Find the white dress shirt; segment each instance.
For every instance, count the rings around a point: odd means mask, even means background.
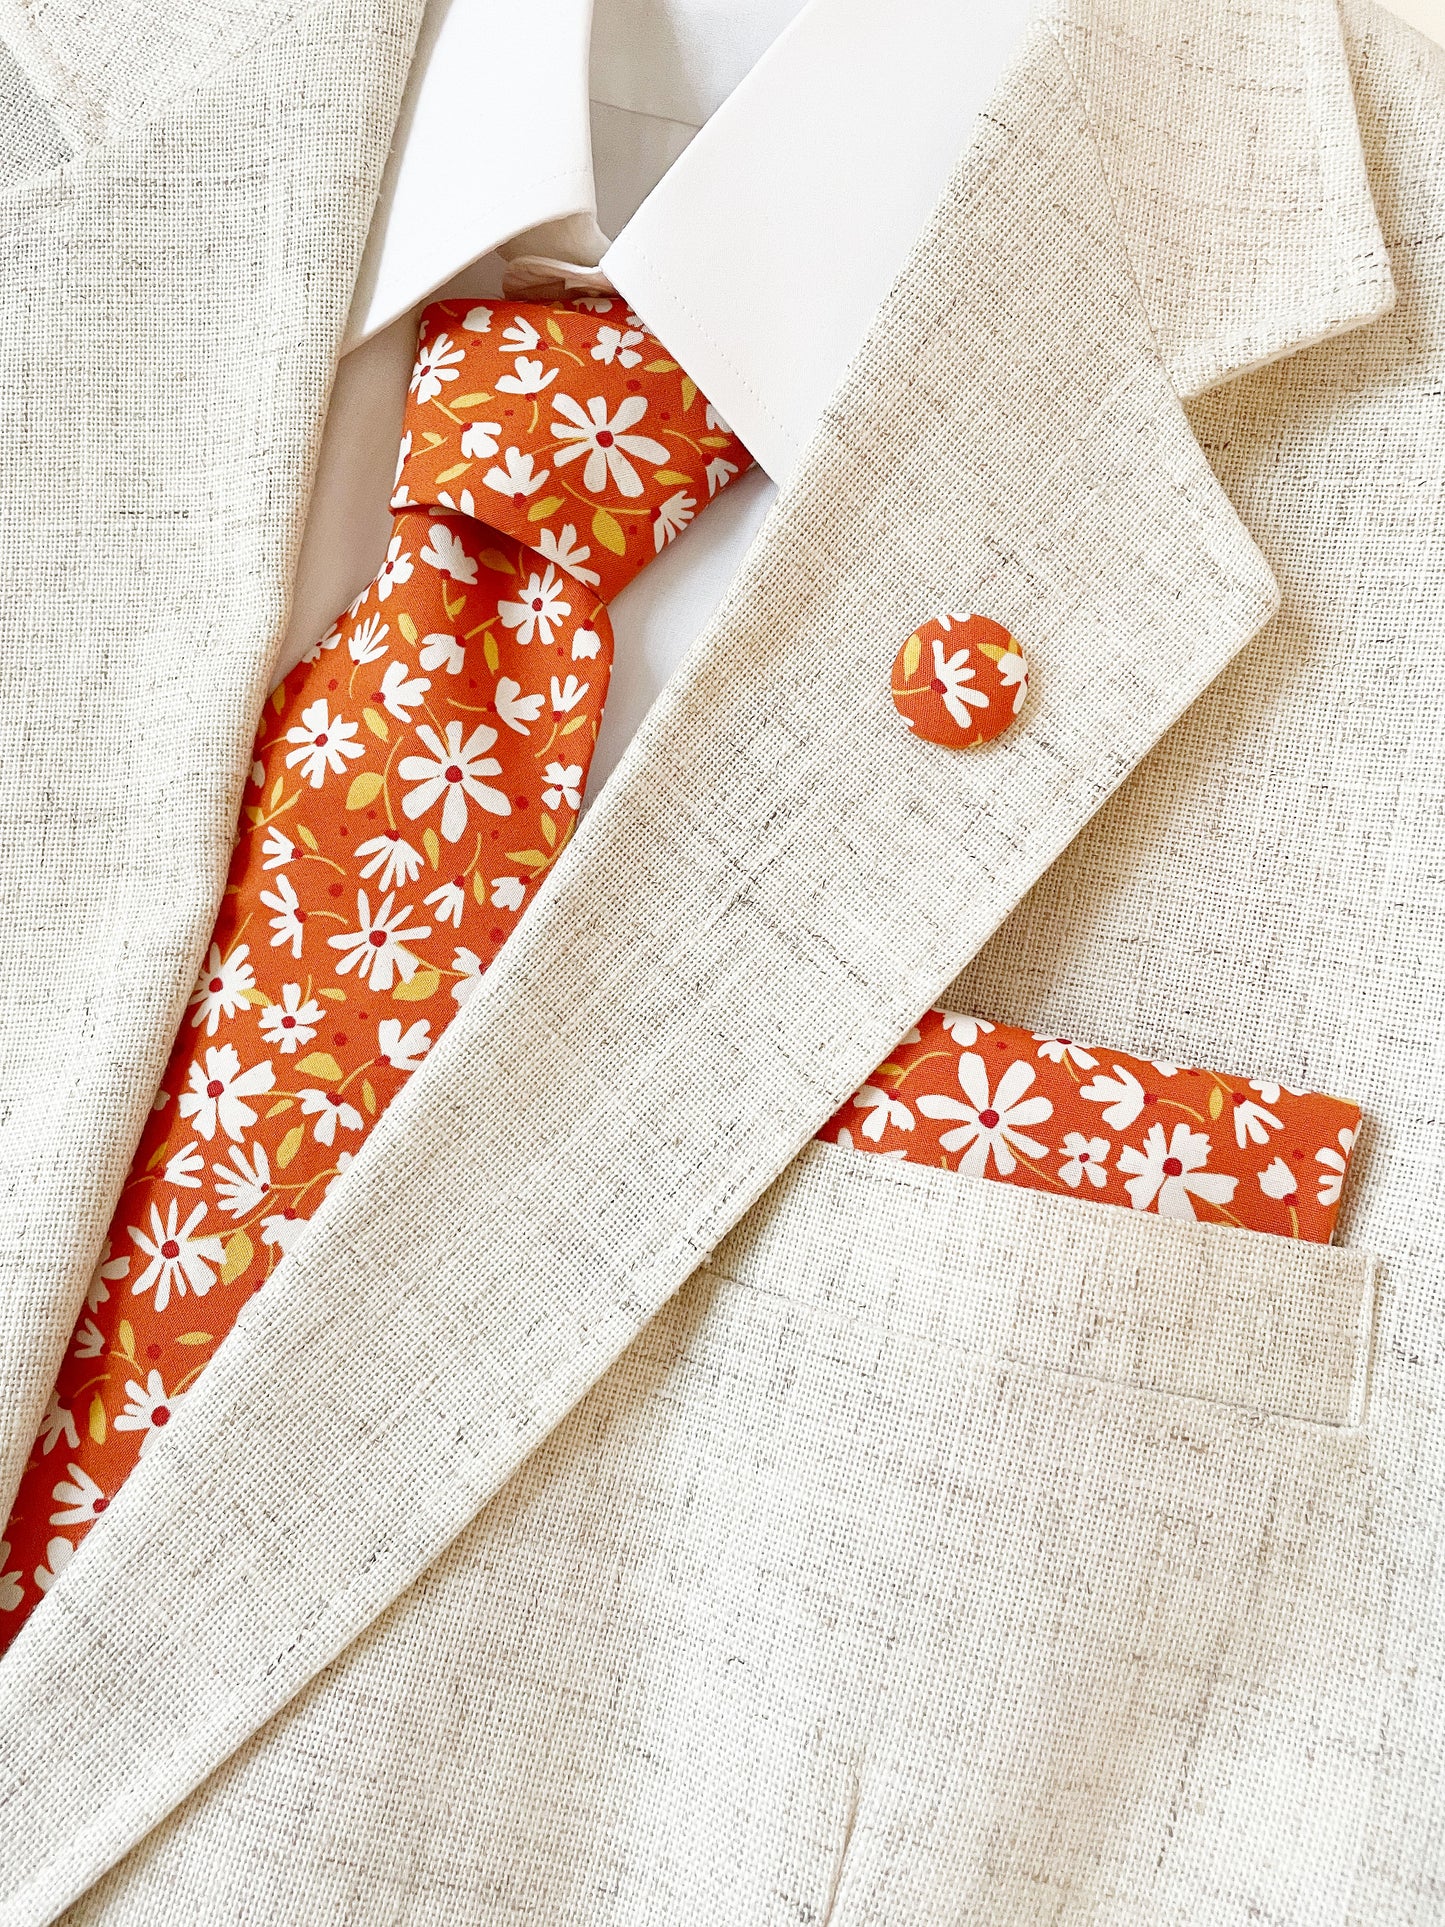
[[[850,0],[596,0],[539,0],[523,11],[498,0],[435,0],[428,11],[377,210],[332,401],[279,673],[290,667],[373,575],[390,531],[388,502],[419,305],[436,293],[497,294],[509,243],[553,222],[616,231],[601,266],[737,431],[759,463],[612,605],[617,660],[589,792],[595,797],[655,697],[713,611],[856,349],[1033,11],[1032,0],[904,0],[887,10]]]

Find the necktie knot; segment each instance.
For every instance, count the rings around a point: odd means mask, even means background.
[[[751,459],[693,382],[619,296],[588,294],[563,302],[446,300],[424,310],[409,393],[392,509],[432,509],[478,522],[535,551],[606,601],[612,599]]]

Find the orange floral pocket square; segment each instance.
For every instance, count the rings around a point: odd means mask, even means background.
[[[1176,1219],[1209,1221],[1321,1243],[1330,1243],[1361,1115],[1357,1106],[1332,1096],[1161,1062],[935,1008],[818,1134],[823,1141],[1046,1192],[1113,1204]]]

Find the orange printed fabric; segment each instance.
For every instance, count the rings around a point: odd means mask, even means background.
[[[936,1166],[1060,1196],[1109,1203],[1174,1219],[1207,1221],[1327,1244],[1333,1236],[1345,1175],[1360,1123],[1359,1107],[1334,1097],[1153,1060],[937,1009],[931,1011],[818,1135],[853,1150]]]
[[[601,718],[613,652],[605,604],[751,461],[739,442],[635,314],[616,297],[588,296],[569,303],[439,302],[425,312],[411,381],[388,550],[377,578],[274,691],[264,710],[221,911],[0,1546],[0,1648],[9,1641],[202,1371],[248,1297],[260,1288],[499,950],[573,831]]]

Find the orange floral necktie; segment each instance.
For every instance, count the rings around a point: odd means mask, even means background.
[[[423,316],[392,503],[394,530],[377,578],[271,694],[258,732],[238,840],[206,959],[124,1187],[0,1549],[0,1649],[7,1645],[310,1216],[499,950],[574,828],[601,719],[614,649],[606,605],[751,459],[688,377],[620,298],[592,294],[566,302],[437,302]]]
[[[595,745],[613,652],[606,605],[751,459],[689,379],[621,300],[598,295],[562,303],[438,302],[424,314],[392,504],[397,519],[379,577],[269,697],[220,916],[0,1546],[0,1650],[4,1649],[360,1145],[490,963],[572,832]],[[1065,1196],[1326,1243],[1332,1235],[1360,1111],[1341,1099],[1159,1062],[935,1009],[818,1133],[827,1142]]]

